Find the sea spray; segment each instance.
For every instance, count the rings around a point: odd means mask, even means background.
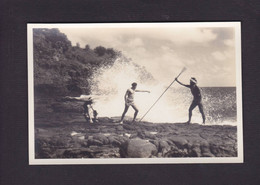
[[[141,118],[163,92],[171,82],[174,79],[169,79],[169,82],[157,82],[148,72],[144,73],[144,69],[130,61],[124,58],[121,58],[116,60],[113,66],[105,67],[94,75],[92,90],[92,94],[99,94],[102,98],[95,102],[95,107],[98,112],[100,117],[120,117],[124,109],[124,96],[128,88],[131,88],[131,84],[136,81],[138,85],[137,90],[148,90],[152,93],[135,92],[135,103],[139,110],[137,118]],[[174,83],[164,95],[150,111],[142,121],[148,121],[156,123],[162,123],[169,122],[167,123],[186,122],[188,119],[188,110],[193,98],[189,89]],[[235,88],[227,88],[223,87],[217,88],[212,87],[206,88],[202,87],[201,89],[203,100],[204,109],[206,116],[206,122],[210,124],[224,124],[222,123],[233,124],[236,122],[236,113]],[[202,118],[197,106],[193,111],[192,122],[195,123],[202,123]],[[134,113],[134,109],[130,108],[126,115],[132,117]]]
[[[157,82],[148,72],[144,73],[145,69],[137,65],[130,61],[125,62],[120,59],[114,62],[114,64],[112,67],[103,69],[97,73],[94,79],[94,84],[95,84],[92,88],[92,94],[99,94],[104,96],[107,98],[102,98],[103,101],[97,101],[96,106],[99,111],[99,116],[107,116],[112,117],[117,116],[121,116],[124,109],[124,96],[128,87],[129,89],[134,81],[138,83],[137,89],[142,90],[148,90],[152,93],[135,92],[135,103],[139,110],[139,117],[144,114],[165,89],[166,86]],[[160,122],[173,121],[175,116],[173,112],[169,108],[169,104],[166,99],[163,99],[158,102],[157,106],[153,108],[152,112],[146,117],[145,121]],[[130,108],[127,114],[129,115],[133,115],[134,111]]]

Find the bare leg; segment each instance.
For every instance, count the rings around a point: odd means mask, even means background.
[[[90,104],[88,107],[88,114],[90,121],[90,123],[93,123],[94,120],[93,115],[93,110]]]
[[[97,116],[98,114],[96,110],[93,110],[93,115],[94,119],[93,117],[94,122],[98,122]]]
[[[193,101],[191,105],[190,104],[189,113],[189,119],[187,123],[190,123],[192,115],[192,110],[198,105]]]
[[[199,110],[202,116],[203,122],[204,125],[205,123],[205,116],[203,108],[203,105],[201,103],[198,105],[199,109]]]
[[[129,106],[125,104],[125,108],[123,114],[122,114],[120,122],[122,122],[124,118],[126,113],[127,113]]]
[[[85,102],[83,106],[84,110],[84,116],[87,122],[89,121],[91,124],[92,121],[89,113],[89,109],[87,104]]]
[[[139,111],[137,107],[134,105],[132,105],[132,107],[135,111],[133,121],[134,122],[136,118]]]
[[[83,106],[84,111],[83,113],[85,116],[88,111],[87,103],[84,103]]]

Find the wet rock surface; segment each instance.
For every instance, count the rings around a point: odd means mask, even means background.
[[[65,123],[56,118],[54,122],[49,122],[45,125],[42,120],[41,124],[35,124],[35,157],[38,158],[145,158],[156,157],[160,158],[171,157],[233,157],[237,156],[237,128],[233,126],[200,125],[195,123],[190,125],[183,123],[165,123],[155,124],[147,122],[143,122],[132,124],[126,121],[123,125],[117,123],[113,123],[113,119],[107,118],[100,118],[100,122],[93,124],[87,123],[81,115],[78,116]]]

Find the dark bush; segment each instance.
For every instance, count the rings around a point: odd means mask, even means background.
[[[98,56],[103,56],[106,52],[106,48],[102,46],[99,46],[95,48],[94,51]]]

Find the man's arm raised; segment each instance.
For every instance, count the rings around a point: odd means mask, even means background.
[[[150,91],[146,90],[135,90],[135,92],[145,92],[150,93]]]
[[[188,88],[191,86],[181,83],[178,79],[179,78],[175,78],[175,79],[179,84]]]

